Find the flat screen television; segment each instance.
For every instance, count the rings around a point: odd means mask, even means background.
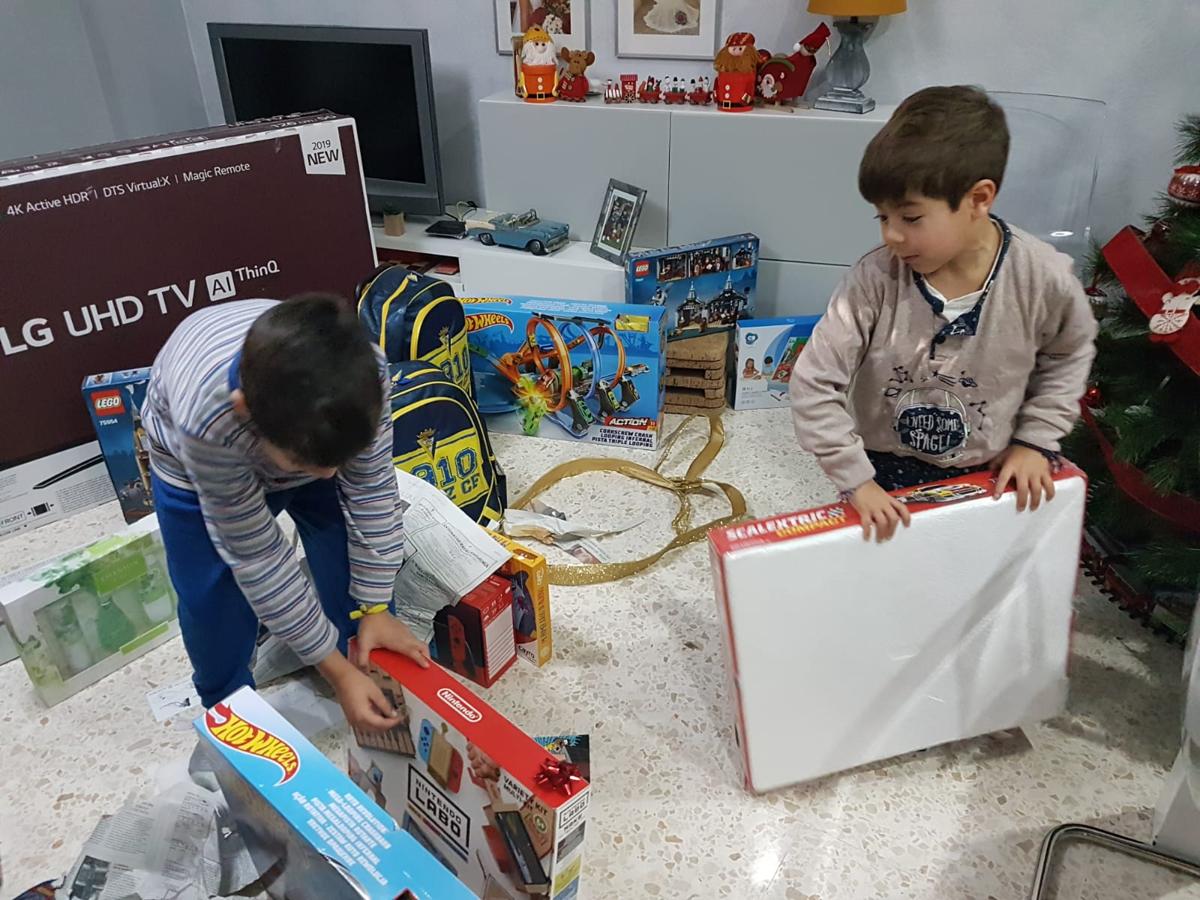
[[[444,203],[428,37],[425,29],[383,29],[210,23],[208,29],[226,122],[233,122],[324,109],[355,118],[369,204],[374,213],[390,205],[414,215],[442,215]]]

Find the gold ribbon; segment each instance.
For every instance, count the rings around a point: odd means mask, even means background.
[[[549,582],[555,585],[588,585],[614,581],[644,571],[667,554],[704,538],[711,529],[728,525],[740,520],[746,515],[747,507],[743,494],[731,484],[701,478],[722,448],[725,436],[723,423],[717,415],[699,417],[708,419],[709,434],[706,444],[695,457],[682,477],[663,475],[661,471],[682,432],[698,416],[690,416],[667,437],[659,463],[652,469],[627,460],[606,458],[590,458],[571,461],[557,466],[538,479],[512,506],[521,509],[559,481],[591,472],[613,472],[671,492],[676,496],[680,508],[672,521],[675,538],[656,552],[640,559],[619,562],[579,565],[549,565]],[[724,494],[730,505],[730,513],[695,527],[691,526],[692,508],[691,495],[709,491],[714,487]]]

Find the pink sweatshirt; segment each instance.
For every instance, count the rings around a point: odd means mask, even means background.
[[[943,467],[968,467],[987,463],[1016,440],[1053,452],[1074,424],[1092,361],[1097,325],[1069,257],[1019,229],[1009,228],[991,289],[981,304],[952,323],[940,314],[940,303],[921,289],[912,271],[882,246],[863,257],[844,278],[794,368],[789,386],[796,432],[801,446],[815,455],[823,469],[840,490],[852,490],[875,477],[865,449],[914,457]]]

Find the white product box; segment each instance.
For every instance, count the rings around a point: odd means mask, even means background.
[[[105,677],[178,633],[176,597],[170,579],[155,516],[148,517],[108,538],[50,561],[28,576],[0,587],[0,617],[7,626],[38,696],[50,706]]]
[[[734,344],[734,357],[728,394],[733,409],[762,409],[788,406],[788,387],[792,369],[820,316],[798,316],[744,321],[737,323]]]
[[[834,505],[714,530],[709,537],[746,787],[758,793],[908,752],[1053,717],[1064,710],[1067,692],[1067,662],[1086,487],[1082,472],[1069,467],[1056,476],[1057,497],[1034,512],[1016,512],[1014,491],[994,501],[987,472],[895,493],[912,509],[912,525],[884,544],[864,543],[857,513],[848,505]]]

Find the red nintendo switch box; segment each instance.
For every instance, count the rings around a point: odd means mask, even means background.
[[[457,604],[445,607],[434,616],[434,636],[431,647],[435,661],[484,687],[490,687],[516,660],[511,584],[507,579],[490,575],[483,583],[463,597]]]
[[[402,722],[387,733],[356,732],[349,754],[349,776],[447,868],[480,897],[513,899],[527,894],[545,900],[574,900],[578,895],[590,787],[576,766],[555,757],[436,665],[423,670],[410,660],[384,650],[372,653],[371,676],[394,702]]]

